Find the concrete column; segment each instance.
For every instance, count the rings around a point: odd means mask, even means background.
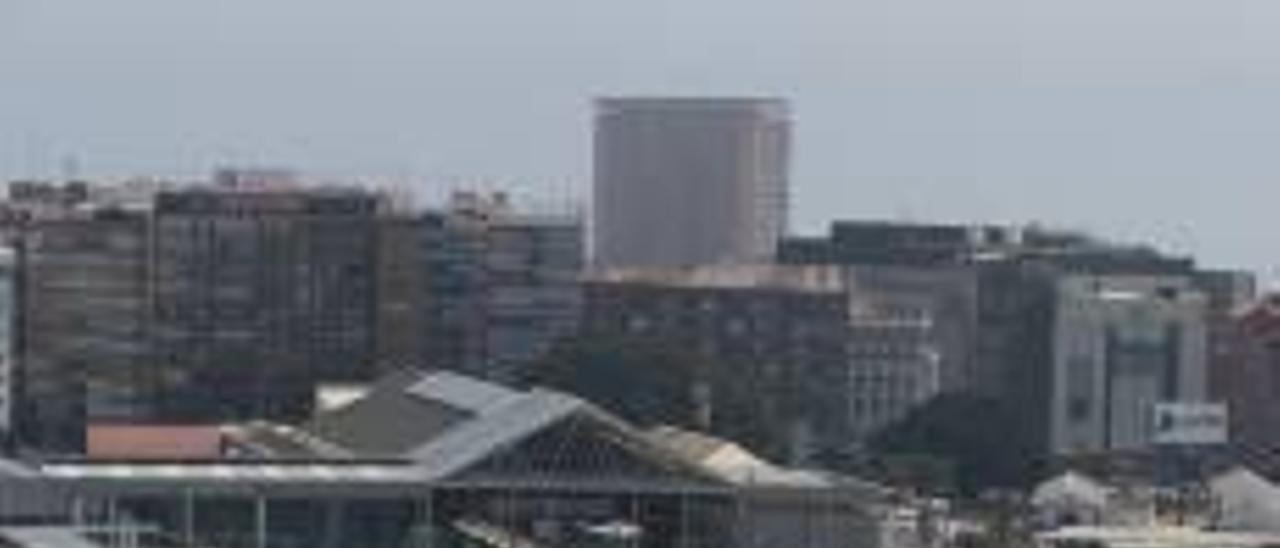
[[[689,498],[688,494],[682,492],[679,497],[680,517],[680,524],[679,528],[680,532],[680,536],[679,545],[683,548],[689,548],[691,541],[689,531],[690,527],[689,512]]]
[[[342,523],[344,506],[344,502],[340,499],[335,498],[325,502],[324,533],[324,537],[323,544],[324,548],[343,548],[340,542],[342,535]]]
[[[267,498],[260,494],[255,496],[255,544],[257,548],[268,548],[268,503]]]
[[[77,494],[72,498],[71,505],[71,517],[73,527],[79,528],[85,525],[84,506],[85,505],[83,496]]]
[[[629,512],[631,515],[631,521],[633,525],[640,525],[641,521],[640,516],[640,507],[637,501],[638,494],[633,493],[628,495],[630,507]],[[646,530],[641,536],[631,539],[629,542],[632,548],[639,548],[641,540],[647,532]]]
[[[194,493],[191,489],[187,489],[184,493],[182,509],[182,541],[184,546],[191,548],[195,548],[195,498]]]
[[[114,497],[109,496],[106,500],[106,520],[108,544],[113,547],[119,546],[120,540],[119,520],[117,510],[117,503]]]
[[[422,526],[425,536],[422,543],[422,548],[434,548],[434,535],[435,531],[434,516],[433,492],[428,490],[424,498],[422,508]]]

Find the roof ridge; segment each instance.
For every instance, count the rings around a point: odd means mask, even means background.
[[[423,468],[430,479],[442,479],[458,472],[490,455],[495,449],[516,444],[552,424],[585,408],[582,400],[554,392],[534,390],[523,394],[514,399],[464,422],[410,451],[409,455]]]

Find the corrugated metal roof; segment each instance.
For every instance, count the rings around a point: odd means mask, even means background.
[[[21,462],[0,458],[0,480],[11,479],[33,479],[39,477],[37,469]]]
[[[585,407],[584,401],[558,393],[543,391],[534,391],[513,399],[506,403],[459,425],[412,451],[411,456],[425,472],[430,480],[442,479],[450,476],[481,460],[501,448],[515,444]]]
[[[479,413],[501,405],[521,396],[521,393],[490,383],[446,371],[437,371],[427,375],[419,381],[408,387],[406,391],[416,396],[437,401],[458,409]]]
[[[647,439],[668,449],[719,480],[740,486],[802,488],[852,488],[872,494],[887,494],[886,490],[881,486],[855,478],[821,471],[789,468],[778,466],[763,459],[736,443],[701,432],[691,431],[672,426],[659,426],[645,433]]]
[[[0,536],[22,548],[101,548],[101,545],[85,539],[77,530],[66,527],[5,527],[0,529]]]
[[[157,481],[189,480],[225,482],[288,483],[399,482],[413,481],[420,477],[414,468],[400,464],[285,464],[243,463],[230,461],[224,464],[167,464],[145,463],[122,464],[82,463],[60,463],[44,465],[40,470],[49,478],[70,480],[85,479],[150,480]]]
[[[229,442],[238,449],[244,449],[257,456],[278,458],[351,459],[355,456],[347,449],[317,437],[309,432],[292,426],[262,421],[255,421],[247,424],[227,426],[223,430]]]
[[[694,462],[700,462],[729,444],[726,440],[668,425],[664,425],[653,428],[646,433],[650,440],[663,445],[684,457]]]
[[[476,413],[429,397],[434,388],[427,389],[428,395],[420,395],[407,390],[432,375],[416,371],[405,371],[391,374],[378,381],[369,395],[341,409],[318,415],[306,429],[314,435],[360,456],[399,457],[474,417]]]

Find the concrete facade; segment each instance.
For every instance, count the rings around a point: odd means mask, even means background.
[[[848,355],[850,302],[839,268],[764,265],[707,267],[610,269],[589,274],[584,287],[583,337],[600,340],[628,340],[675,349],[737,371],[738,380],[755,386],[762,417],[749,425],[715,410],[717,401],[733,389],[708,378],[711,404],[709,427],[714,433],[742,441],[769,457],[801,463],[817,452],[849,443],[847,389],[850,385]]]
[[[1164,402],[1204,403],[1206,396],[1207,335],[1205,321],[1205,297],[1187,278],[1174,276],[1101,276],[1077,275],[1062,278],[1058,285],[1058,302],[1055,316],[1051,413],[1051,448],[1056,455],[1149,449],[1155,403]]]
[[[942,360],[934,336],[935,320],[928,309],[898,307],[888,308],[859,306],[851,318],[848,347],[850,375],[848,415],[853,439],[861,443],[907,416],[910,412],[942,391]]]
[[[1230,415],[1232,441],[1250,452],[1268,454],[1280,445],[1280,434],[1274,426],[1280,422],[1280,296],[1270,295],[1234,314],[1230,338],[1230,355],[1214,369],[1214,397],[1228,403]]]
[[[787,104],[779,99],[715,98],[605,98],[596,102],[593,231],[593,263],[602,266],[661,266],[756,262],[770,259],[787,226],[790,124]]]
[[[424,362],[494,380],[508,379],[521,366],[539,355],[555,341],[576,331],[580,309],[580,291],[578,279],[585,262],[584,233],[581,218],[567,214],[535,214],[517,209],[504,194],[459,193],[446,210],[426,213],[418,242],[425,260]]]
[[[585,290],[584,334],[594,338],[631,338],[688,350],[714,363],[729,364],[744,375],[758,375],[762,408],[786,410],[779,423],[788,425],[751,441],[772,456],[802,461],[816,453],[840,453],[854,449],[869,437],[943,390],[946,349],[954,322],[940,302],[950,295],[945,289],[953,278],[936,273],[918,272],[901,276],[883,269],[815,265],[703,266],[699,267],[610,269],[589,275]],[[717,388],[711,386],[713,403]]]
[[[317,379],[333,382],[366,380],[375,376],[378,244],[380,196],[356,189],[262,190],[217,187],[159,194],[152,216],[149,256],[149,296],[154,303],[150,327],[155,354],[158,414],[173,420],[199,420],[212,417],[301,417],[307,415]]]
[[[143,214],[112,214],[86,218],[49,220],[36,223],[26,232],[23,241],[22,334],[20,403],[17,410],[19,445],[43,447],[55,451],[74,451],[82,442],[86,416],[115,420],[133,420],[151,415],[151,381],[146,366],[152,362],[147,327],[151,309],[147,275],[148,221]]]
[[[16,382],[18,372],[16,364],[19,346],[18,317],[20,311],[19,258],[15,248],[0,247],[0,440],[9,440],[14,425]]]
[[[360,381],[375,376],[385,344],[380,330],[393,316],[378,303],[383,295],[380,256],[396,246],[384,246],[378,196],[361,190],[251,190],[205,187],[158,193],[145,210],[87,209],[73,216],[36,219],[22,230],[21,401],[17,411],[23,445],[58,452],[79,451],[87,422],[165,420],[218,421],[251,416],[306,417],[316,382]]]
[[[895,265],[851,265],[843,267],[855,311],[854,318],[864,318],[881,329],[881,335],[908,341],[898,347],[912,349],[906,357],[917,366],[936,371],[938,387],[924,392],[972,390],[981,378],[978,372],[975,341],[978,337],[978,277],[973,269],[966,266],[938,266],[930,268]],[[851,340],[868,340],[856,334]]]

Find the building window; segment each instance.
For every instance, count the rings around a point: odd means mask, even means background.
[[[628,318],[627,325],[627,330],[632,333],[642,333],[648,330],[650,323],[646,317],[639,315],[633,315]]]
[[[1080,423],[1087,421],[1090,416],[1091,406],[1088,398],[1078,397],[1073,397],[1069,400],[1068,407],[1068,416],[1071,422]]]

